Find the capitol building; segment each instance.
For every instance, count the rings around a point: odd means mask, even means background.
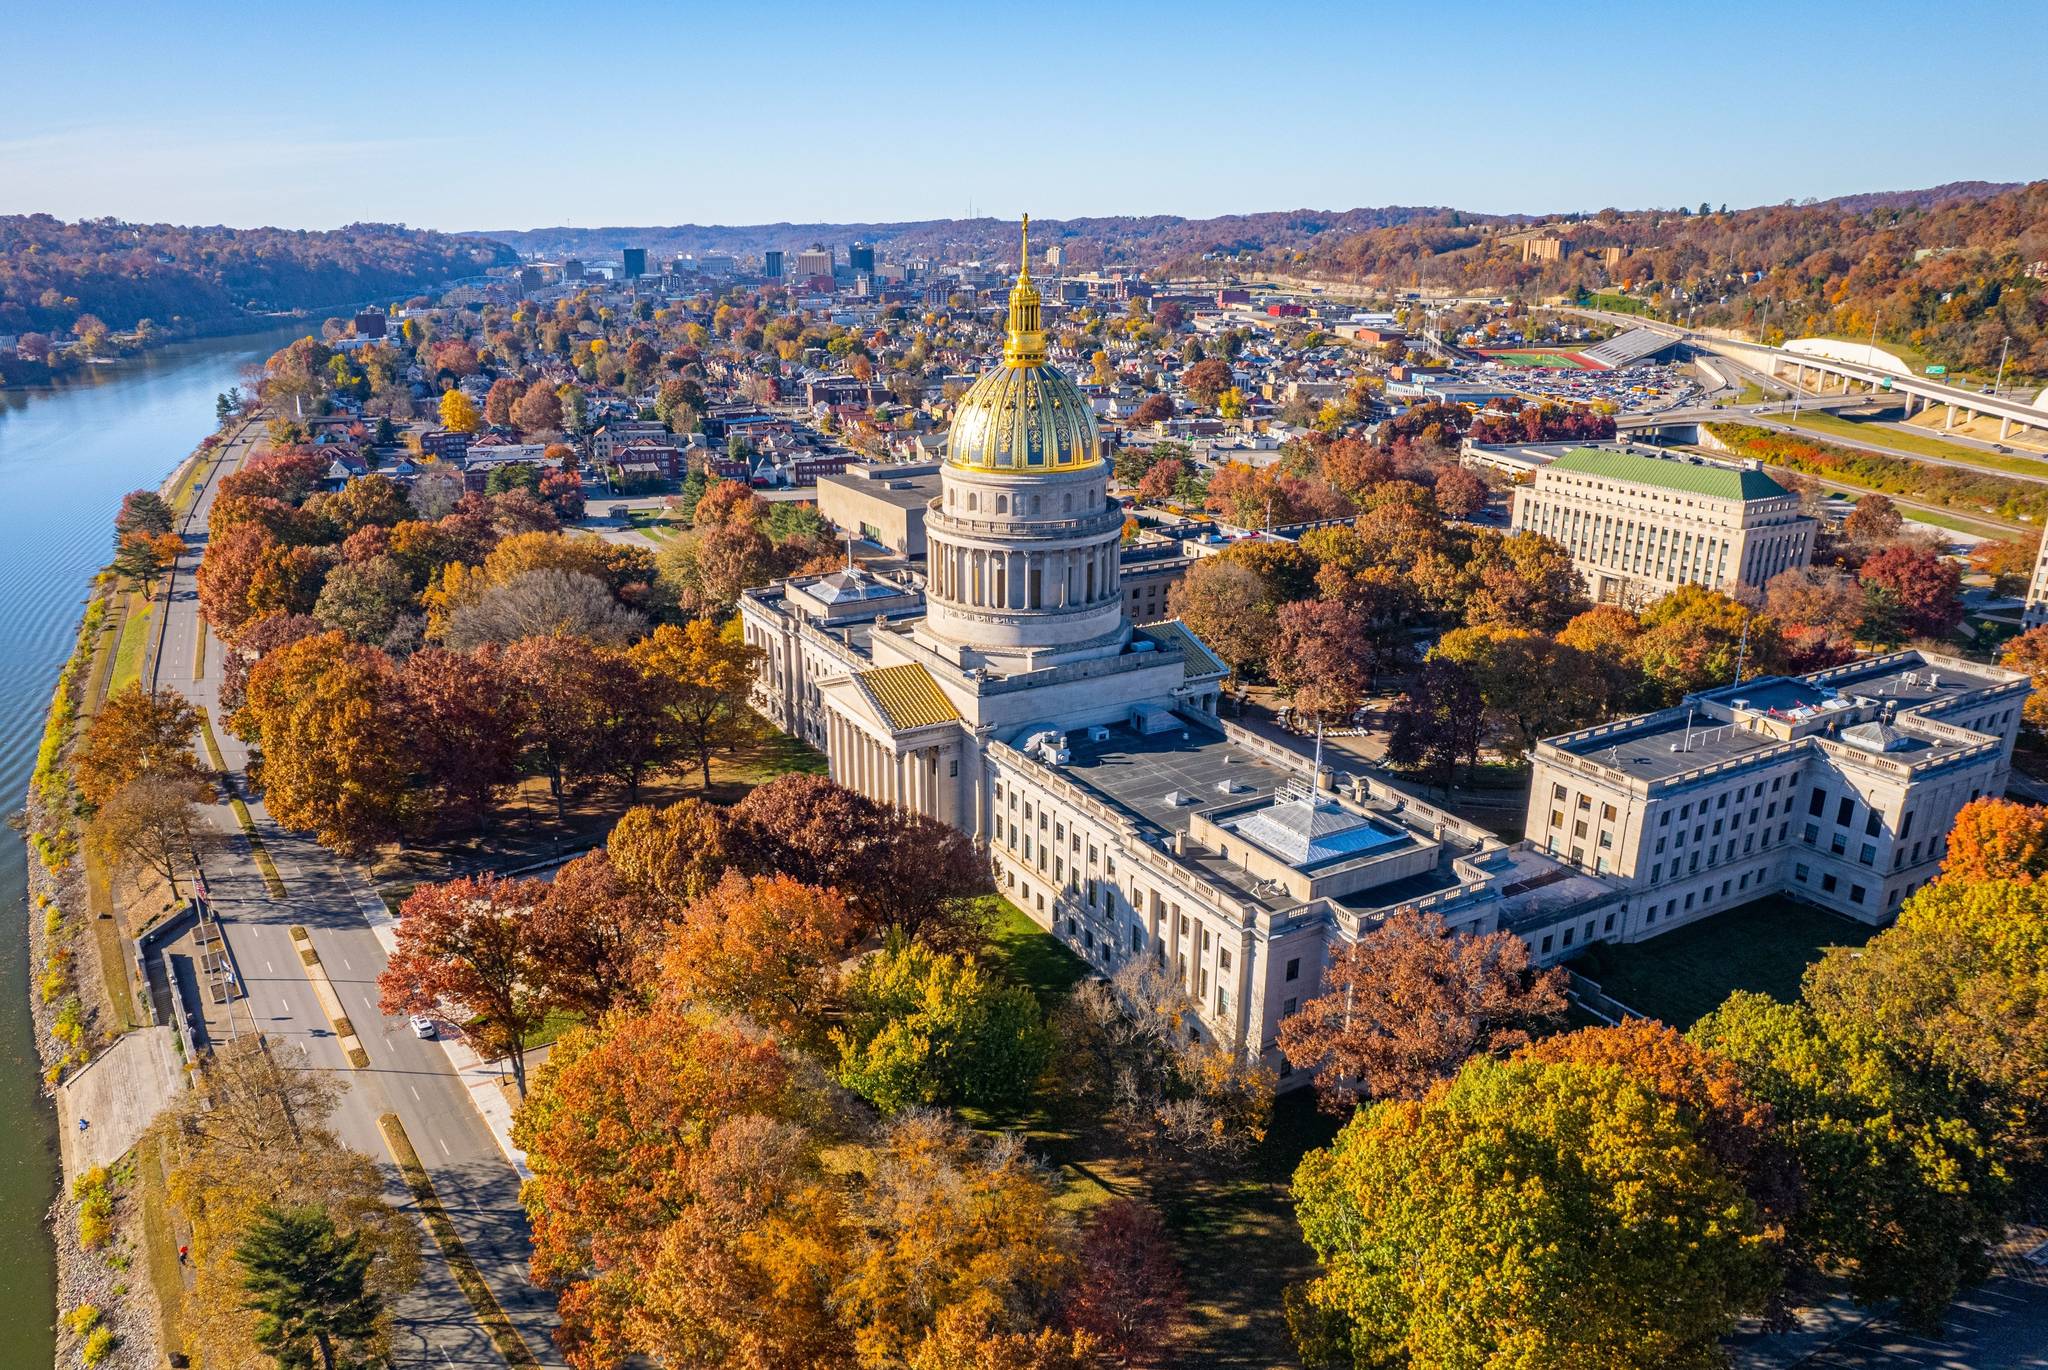
[[[939,493],[927,509],[924,581],[898,583],[855,568],[747,591],[740,604],[746,638],[763,653],[754,705],[774,723],[825,751],[833,780],[868,796],[956,825],[987,845],[1001,893],[1107,975],[1133,957],[1151,957],[1178,977],[1201,1010],[1203,1030],[1285,1069],[1274,1047],[1279,1021],[1318,991],[1328,956],[1396,908],[1433,909],[1460,932],[1508,927],[1562,949],[1618,933],[1625,900],[1619,883],[1494,835],[1370,777],[1320,771],[1306,755],[1218,717],[1225,665],[1177,620],[1133,627],[1118,579],[1124,510],[1110,497],[1100,431],[1088,400],[1049,360],[1041,297],[1029,276],[1028,255],[1010,296],[1004,355],[961,398],[949,436]]]

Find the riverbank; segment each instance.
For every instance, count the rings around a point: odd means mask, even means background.
[[[111,669],[123,641],[122,588],[104,570],[96,575],[74,647],[53,692],[26,797],[23,824],[31,857],[28,866],[29,1007],[45,1098],[55,1104],[57,1091],[133,1027],[146,1025],[150,1012],[129,978],[127,928],[110,882],[88,861],[69,763],[86,727],[115,684]],[[161,1209],[162,1169],[156,1147],[146,1142],[116,1162],[110,1170],[68,1174],[46,1217],[56,1272],[56,1367],[82,1365],[97,1370],[154,1370],[179,1343],[175,1310],[163,1305],[183,1284],[166,1248],[171,1241]],[[196,476],[222,445],[223,434],[209,434],[163,479],[158,492],[179,512],[190,506]]]

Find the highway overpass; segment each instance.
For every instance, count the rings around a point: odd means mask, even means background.
[[[1864,392],[1897,395],[1905,401],[1907,417],[1937,406],[1945,407],[1944,428],[1984,416],[2000,420],[2000,440],[2010,436],[2015,428],[2048,431],[2048,409],[2035,402],[1982,393],[1935,377],[1917,376],[1881,367],[1809,353],[1725,339],[1664,322],[1594,310],[1573,308],[1569,311],[1627,327],[1650,329],[1684,342],[1695,349],[1724,356],[1751,369],[1824,395],[1834,385],[1838,394],[1851,394],[1859,385]]]

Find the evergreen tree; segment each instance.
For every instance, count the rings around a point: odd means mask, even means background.
[[[258,1347],[274,1357],[281,1370],[351,1370],[371,1363],[371,1348],[380,1333],[381,1299],[365,1287],[372,1256],[357,1236],[337,1234],[330,1216],[317,1208],[281,1209],[267,1206],[261,1209],[235,1255],[245,1271],[246,1305],[260,1315],[255,1334]]]

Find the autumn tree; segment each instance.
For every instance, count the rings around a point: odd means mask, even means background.
[[[670,939],[663,960],[663,991],[681,1003],[696,1003],[741,1016],[776,1033],[780,1040],[815,1048],[824,1044],[825,1017],[837,1001],[838,967],[856,936],[857,926],[843,899],[835,892],[804,885],[784,875],[745,877],[733,872],[685,909]]]
[[[401,905],[395,948],[378,980],[381,1010],[387,1013],[435,1013],[464,1024],[486,1058],[506,1058],[521,1095],[526,1092],[525,1037],[543,1022],[550,1006],[548,948],[535,927],[548,892],[544,882],[511,880],[487,874],[420,886]]]
[[[614,1015],[598,1028],[573,1031],[554,1045],[515,1121],[513,1135],[533,1175],[520,1194],[533,1230],[532,1278],[558,1293],[559,1342],[575,1370],[607,1370],[638,1354],[672,1370],[712,1363],[828,1370],[851,1360],[852,1334],[827,1303],[850,1269],[844,1201],[819,1162],[820,1142],[796,1121],[815,1106],[815,1093],[772,1040],[727,1020],[658,1005],[648,1013]]]
[[[442,428],[452,432],[475,433],[482,427],[482,417],[473,401],[464,393],[456,388],[443,391],[438,404],[438,414]]]
[[[1866,596],[1855,578],[1836,568],[1809,566],[1789,569],[1772,578],[1766,588],[1765,610],[1781,627],[1792,663],[1805,670],[1822,669],[1852,659],[1866,613]]]
[[[1278,1082],[1273,1070],[1225,1043],[1194,1037],[1185,1029],[1200,1011],[1182,983],[1149,958],[1132,957],[1108,983],[1090,979],[1080,984],[1055,1008],[1051,1022],[1060,1067],[1050,1079],[1070,1116],[1105,1122],[1136,1149],[1204,1167],[1228,1168],[1243,1160],[1266,1136]]]
[[[1482,511],[1488,504],[1491,492],[1485,481],[1475,473],[1462,466],[1449,466],[1440,472],[1433,487],[1437,507],[1448,517],[1463,519]]]
[[[1168,592],[1169,613],[1180,619],[1240,677],[1263,677],[1277,630],[1277,608],[1258,574],[1242,565],[1217,557],[1198,560]]]
[[[1479,1060],[1421,1100],[1385,1100],[1359,1111],[1329,1148],[1308,1153],[1294,1176],[1295,1212],[1322,1271],[1289,1305],[1298,1336],[1313,1328],[1357,1365],[1399,1364],[1421,1370],[1508,1363],[1706,1370],[1724,1363],[1720,1342],[1741,1315],[1761,1309],[1776,1277],[1754,1206],[1675,1108],[1613,1066]]]
[[[416,761],[406,743],[398,676],[389,658],[376,649],[352,643],[336,631],[291,643],[265,656],[250,670],[245,713],[263,747],[262,779],[266,804],[274,818],[286,827],[313,831],[323,845],[355,854],[401,831],[407,788]]]
[[[940,1104],[1006,1109],[1026,1101],[1053,1047],[1034,995],[1025,987],[1005,985],[973,958],[935,951],[917,942],[899,940],[863,960],[844,984],[844,1022],[830,1032],[838,1057],[835,1073],[839,1081],[887,1113]]]
[[[497,792],[517,778],[524,699],[496,654],[472,655],[428,647],[407,657],[397,681],[403,701],[406,742],[423,778],[438,791],[442,801],[436,808],[462,812],[479,831],[487,825]]]
[[[1866,1303],[1896,1298],[1905,1318],[1932,1327],[1957,1291],[1985,1273],[1987,1247],[2003,1233],[2009,1181],[1984,1121],[1968,1097],[1968,1082],[1921,1068],[1854,1014],[1819,1011],[1811,1003],[1783,1004],[1761,994],[1737,992],[1689,1031],[1691,1039],[1733,1061],[1747,1091],[1774,1109],[1779,1133],[1797,1164],[1806,1195],[1792,1237],[1826,1268],[1846,1271],[1851,1294]]]
[[[2031,677],[2033,687],[2022,707],[2022,715],[2025,721],[2037,730],[2048,728],[2048,624],[2027,630],[2009,641],[2000,656],[2000,664],[2008,669],[2019,671]]]
[[[533,908],[529,933],[537,945],[535,958],[543,968],[542,985],[549,1004],[594,1020],[616,1006],[638,1003],[653,976],[655,955],[666,927],[664,902],[629,885],[614,867],[605,849],[596,850],[563,865],[548,884],[545,896]]]
[[[1646,678],[1671,703],[1692,692],[1735,682],[1738,665],[1744,679],[1777,672],[1783,663],[1783,648],[1775,622],[1719,592],[1688,583],[1648,607],[1641,615],[1642,630],[1635,641],[1634,658]]]
[[[515,377],[505,376],[494,381],[488,392],[484,407],[484,418],[489,424],[499,427],[512,426],[512,409],[514,404],[524,393],[523,388]]]
[[[1080,1276],[1068,1299],[1067,1316],[1072,1325],[1092,1335],[1117,1364],[1139,1368],[1169,1363],[1185,1311],[1185,1288],[1165,1226],[1153,1209],[1133,1199],[1113,1199],[1091,1211],[1077,1251]]]
[[[1584,584],[1568,548],[1546,535],[1523,530],[1500,539],[1486,529],[1475,540],[1470,570],[1478,577],[1466,603],[1466,622],[1472,626],[1493,625],[1556,632],[1587,604]]]
[[[563,410],[561,401],[552,385],[544,378],[533,382],[510,411],[510,419],[526,436],[535,437],[560,431],[563,425]]]
[[[385,1179],[371,1159],[339,1143],[329,1125],[340,1098],[340,1082],[308,1067],[302,1051],[289,1041],[247,1034],[218,1044],[193,1071],[192,1088],[177,1093],[152,1128],[168,1170],[168,1192],[189,1233],[184,1333],[186,1349],[209,1365],[245,1366],[262,1320],[244,1284],[248,1271],[237,1255],[266,1209],[318,1211],[331,1223],[336,1239],[368,1258],[361,1291],[381,1304],[363,1350],[380,1360],[390,1349],[389,1307],[415,1285],[420,1271],[419,1231],[415,1217],[388,1204]]]
[[[1572,730],[1592,720],[1598,700],[1585,689],[1592,665],[1578,651],[1536,631],[1492,625],[1454,630],[1445,634],[1431,655],[1460,667],[1480,694],[1487,716],[1500,732],[1501,752],[1512,762],[1526,758],[1541,738]]]
[[[1968,802],[1958,813],[1950,830],[1940,878],[1943,883],[1972,884],[1993,880],[2032,883],[2048,873],[2048,807],[1987,796]]]
[[[327,627],[341,632],[353,642],[379,647],[389,641],[402,621],[412,617],[414,590],[409,574],[390,556],[375,556],[361,562],[345,563],[329,572],[311,609],[311,616]],[[419,620],[412,620],[416,632]]]
[[[1892,500],[1881,494],[1870,493],[1859,496],[1843,520],[1842,529],[1844,536],[1854,541],[1870,544],[1882,544],[1898,538],[1903,530],[1903,517]]]
[[[652,692],[664,728],[681,750],[696,757],[703,786],[711,784],[710,760],[715,750],[731,747],[752,734],[756,721],[747,703],[762,650],[746,642],[738,617],[721,626],[702,616],[679,627],[664,624],[629,650],[631,659]]]
[[[1387,755],[1391,764],[1416,770],[1448,795],[1454,781],[1458,764],[1475,765],[1482,735],[1484,700],[1465,670],[1448,660],[1431,660],[1424,664],[1391,712],[1391,727]]]
[[[1902,630],[1910,636],[1942,637],[1952,631],[1962,619],[1961,576],[1956,566],[1922,547],[1901,543],[1887,547],[1864,561],[1858,574],[1867,592],[1897,613]]]
[[[1557,635],[1558,643],[1579,653],[1589,672],[1580,684],[1592,697],[1588,703],[1603,720],[1631,710],[1645,683],[1632,660],[1635,640],[1641,630],[1637,616],[1617,604],[1597,604],[1573,617]]]
[[[144,775],[189,782],[201,773],[194,745],[201,719],[198,710],[169,686],[150,691],[133,682],[104,700],[92,717],[71,759],[71,774],[87,804],[100,805],[120,789]]]
[[[940,948],[969,950],[979,945],[984,931],[983,916],[974,899],[992,889],[988,861],[965,834],[948,823],[872,801],[821,776],[792,774],[755,788],[733,808],[734,844],[741,865],[754,873],[785,873],[804,883],[841,892],[857,918],[864,936],[890,929]]]
[[[629,887],[673,905],[700,898],[720,880],[731,858],[732,817],[727,809],[692,797],[659,809],[641,805],[628,809],[610,831],[606,844],[614,871]]]
[[[1284,604],[1276,614],[1276,634],[1271,651],[1271,669],[1276,684],[1287,693],[1293,710],[1302,717],[1327,722],[1346,722],[1361,707],[1372,680],[1373,653],[1371,624],[1364,610],[1349,600],[1313,599]]]
[[[1479,935],[1449,935],[1440,914],[1397,913],[1338,952],[1323,975],[1323,991],[1282,1022],[1278,1045],[1295,1068],[1316,1071],[1318,1095],[1326,1108],[1343,1114],[1360,1098],[1416,1098],[1478,1053],[1500,1054],[1528,1042],[1531,1030],[1562,1019],[1565,1009],[1563,972],[1535,969],[1523,939],[1508,931]]]
[[[604,690],[612,679],[596,646],[575,637],[532,637],[511,643],[502,653],[503,665],[517,693],[516,716],[522,724],[519,739],[526,768],[547,778],[558,822],[566,823],[569,791],[604,772]]]
[[[182,898],[178,880],[180,872],[196,872],[202,855],[212,844],[214,832],[202,817],[198,805],[213,798],[211,787],[189,774],[149,773],[132,780],[101,801],[87,828],[87,846],[116,877],[144,869],[164,880],[174,902]]]
[[[2048,1160],[2048,1008],[2040,991],[2048,981],[2048,890],[2028,871],[2013,877],[1958,878],[1947,872],[1907,900],[1896,923],[1857,951],[1832,950],[1807,973],[1803,997],[1820,1021],[1850,1040],[1876,1044],[1907,1068],[1960,1084],[1955,1093],[1996,1148],[1996,1156],[2018,1181],[2036,1186]],[[2008,843],[2003,858],[2038,852],[2038,836],[2025,844]]]

